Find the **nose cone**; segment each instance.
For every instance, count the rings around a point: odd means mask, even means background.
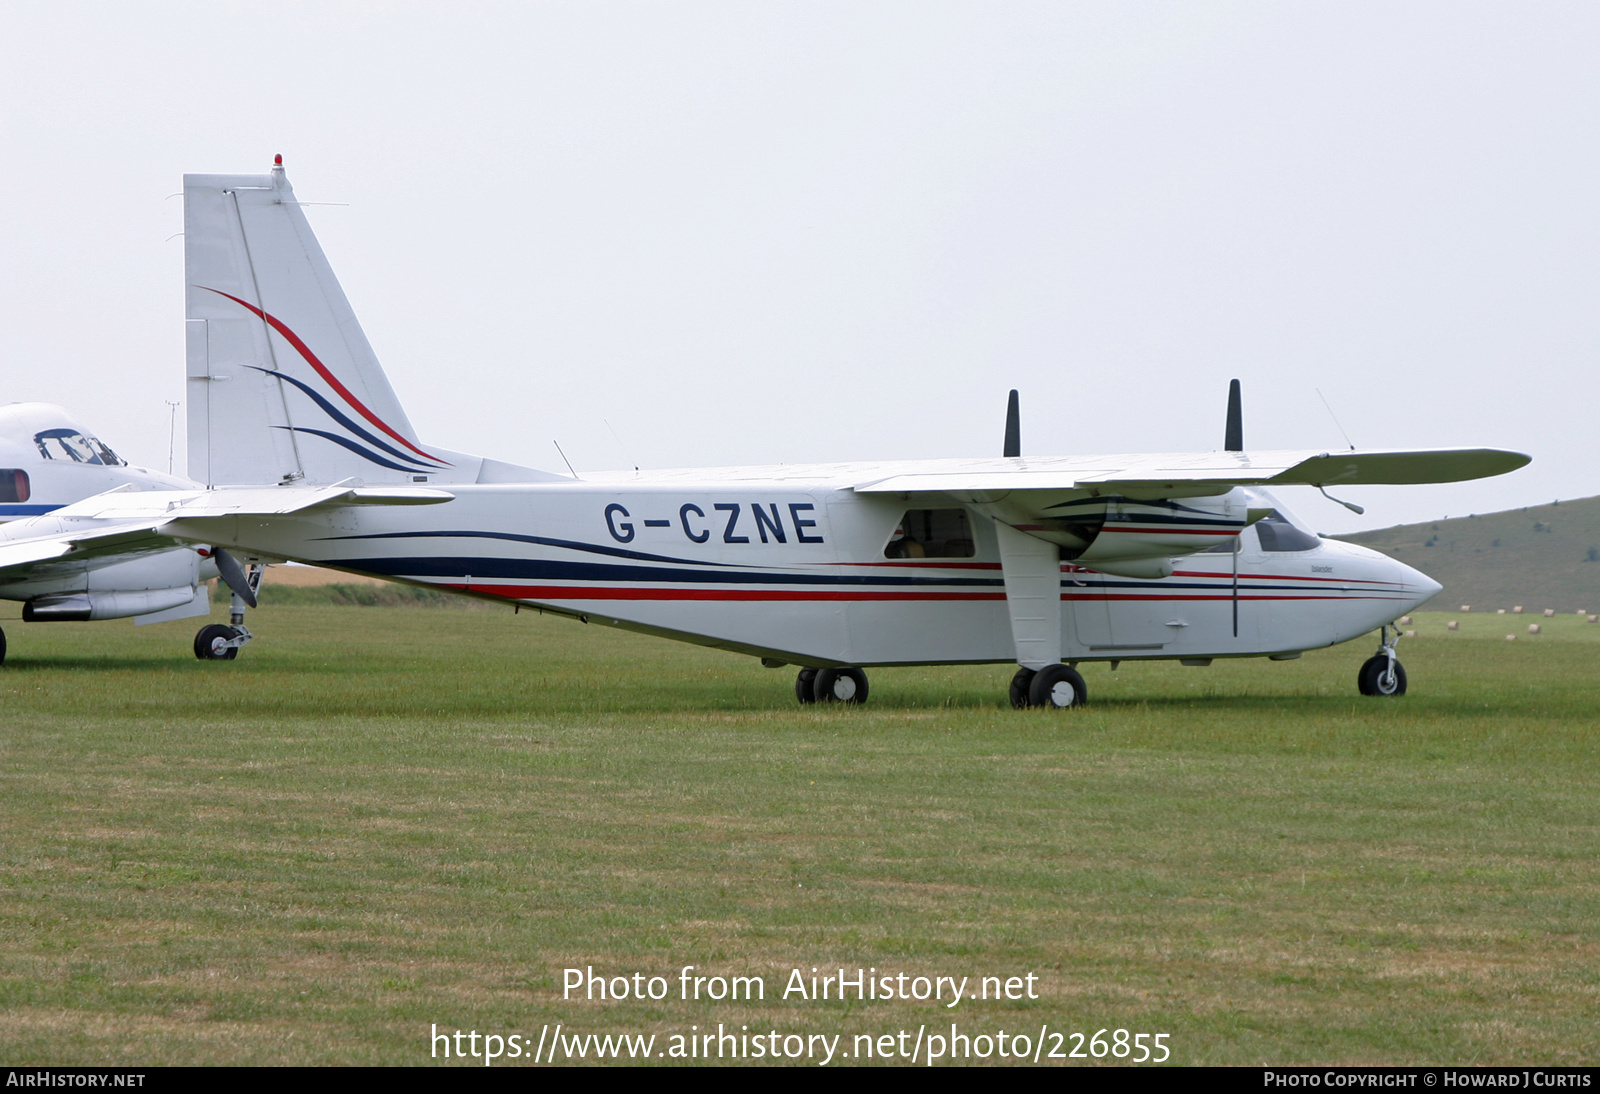
[[[1395,576],[1390,579],[1400,586],[1403,595],[1409,598],[1405,608],[1407,612],[1417,609],[1440,592],[1443,586],[1429,576],[1414,568],[1395,560],[1390,560],[1390,565],[1394,568]]]

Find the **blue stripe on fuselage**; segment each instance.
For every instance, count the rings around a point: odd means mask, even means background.
[[[472,538],[522,542],[636,560],[698,566],[724,567],[734,564],[678,558],[605,545],[592,544],[576,541],[511,533],[455,530],[441,531],[397,532],[321,537],[325,540],[361,540],[427,538]]]
[[[343,558],[323,560],[343,568],[393,576],[447,578],[471,577],[538,581],[661,582],[680,584],[782,584],[917,587],[959,586],[966,587],[1001,587],[1004,581],[999,578],[940,578],[903,575],[852,575],[777,573],[771,571],[670,569],[661,567],[534,559],[450,556],[355,559]]]

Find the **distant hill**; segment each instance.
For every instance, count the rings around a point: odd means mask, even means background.
[[[1525,606],[1527,610],[1600,611],[1600,496],[1493,513],[1343,535],[1334,537],[1377,549],[1427,573],[1445,588],[1427,607],[1436,610],[1451,610],[1468,603],[1476,610]]]

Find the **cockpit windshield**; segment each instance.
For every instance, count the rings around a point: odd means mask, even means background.
[[[1319,538],[1297,527],[1275,509],[1254,524],[1262,551],[1267,552],[1299,552],[1313,550],[1320,546]]]
[[[84,464],[115,466],[125,465],[124,461],[98,439],[70,428],[58,428],[35,433],[34,441],[42,457],[48,460],[59,460]]]

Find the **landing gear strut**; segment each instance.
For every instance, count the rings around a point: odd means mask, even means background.
[[[1407,683],[1405,671],[1396,655],[1396,645],[1401,635],[1398,628],[1394,628],[1392,638],[1390,626],[1386,625],[1381,628],[1381,645],[1377,653],[1362,665],[1358,675],[1358,687],[1361,694],[1366,696],[1397,697],[1405,695]]]
[[[232,591],[230,606],[230,621],[229,625],[213,624],[204,627],[197,633],[194,644],[195,657],[202,660],[234,660],[240,648],[254,637],[244,624],[245,608],[254,606],[265,568],[261,562],[251,561],[243,568],[222,549],[214,549],[214,555],[225,582]]]
[[[858,705],[867,702],[869,691],[867,678],[862,669],[851,667],[800,670],[796,682],[796,697],[801,704],[837,702]]]

